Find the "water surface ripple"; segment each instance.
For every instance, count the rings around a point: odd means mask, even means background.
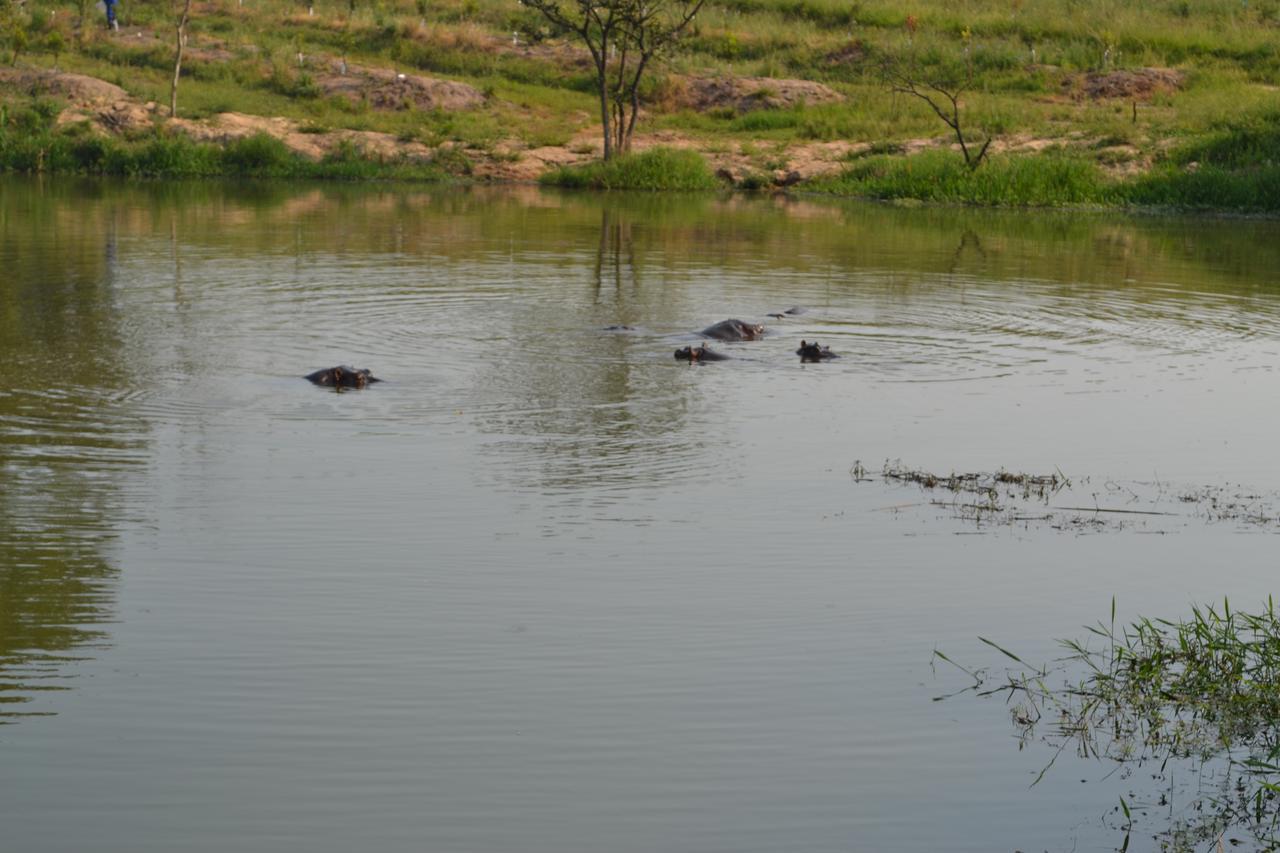
[[[14,850],[629,851],[1112,849],[1121,841],[1103,815],[1142,790],[1108,766],[1064,756],[1040,785],[1028,787],[1050,755],[1037,743],[1019,751],[1000,703],[930,700],[960,685],[928,666],[934,647],[973,664],[992,663],[979,633],[1038,660],[1118,602],[1122,615],[1182,616],[1191,601],[1262,599],[1273,586],[1271,537],[1190,516],[1176,524],[1081,535],[1043,525],[976,526],[933,507],[917,489],[853,483],[849,466],[894,460],[937,471],[1063,471],[1077,480],[1072,500],[1123,501],[1125,482],[1168,496],[1203,486],[1280,493],[1280,458],[1273,454],[1280,306],[1277,224],[895,208],[805,200],[566,195],[542,191],[92,183],[7,179],[0,198],[0,355],[13,372],[0,389],[0,724],[0,821]],[[693,367],[672,357],[705,326],[731,316],[769,327],[762,341],[712,344],[731,360]],[[301,375],[339,362],[369,368],[385,382],[344,394],[311,386]],[[842,359],[802,365],[794,352],[802,338],[831,346]]]

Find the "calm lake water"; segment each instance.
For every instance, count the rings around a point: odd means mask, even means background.
[[[1183,617],[1191,604],[1222,599],[1253,608],[1275,589],[1276,525],[1205,520],[1174,497],[1207,486],[1267,497],[1279,491],[1280,223],[894,208],[806,199],[567,195],[543,191],[2,180],[0,187],[0,578],[0,848],[17,851],[622,851],[1093,850],[1117,847],[1116,799],[1149,796],[1142,774],[1065,754],[1037,787],[1029,787],[1053,751],[1035,742],[1020,751],[1001,699],[931,699],[966,685],[961,674],[929,666],[935,647],[969,665],[1000,665],[980,634],[1039,662],[1108,614]],[[1174,511],[1097,529],[1032,522],[986,525],[959,518],[915,488],[850,477],[858,459],[874,474],[887,459],[935,471],[1062,471],[1077,485],[1070,501]],[[671,357],[699,328],[730,316],[770,325],[763,341],[715,345],[733,360],[692,367]],[[347,394],[310,386],[300,375],[339,362],[370,368],[386,382]],[[802,338],[830,345],[843,359],[803,365],[793,353]],[[808,312],[776,322],[765,315],[794,305]]]

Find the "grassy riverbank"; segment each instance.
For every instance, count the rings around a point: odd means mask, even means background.
[[[911,6],[879,0],[717,0],[705,7],[685,42],[648,82],[636,148],[678,148],[682,170],[669,181],[653,163],[599,167],[598,114],[587,53],[511,0],[302,0],[204,0],[194,5],[175,121],[167,117],[176,13],[167,5],[123,0],[120,32],[106,32],[94,7],[58,0],[30,0],[0,20],[0,59],[10,62],[0,102],[0,168],[12,171],[73,171],[166,176],[215,174],[435,179],[534,180],[589,186],[706,186],[708,174],[746,189],[783,185],[830,193],[1003,205],[1140,204],[1274,211],[1280,115],[1275,105],[1280,76],[1280,0],[1168,0],[1134,8],[1117,0],[924,0]],[[882,73],[888,62],[924,81],[945,77],[965,84],[959,115],[968,140],[992,139],[990,161],[970,172],[953,151],[954,135],[920,99],[891,91]],[[90,95],[61,81],[69,74],[88,75],[110,89]]]
[[[449,178],[449,171],[430,161],[389,163],[372,160],[354,148],[338,149],[319,160],[309,160],[290,151],[279,139],[261,134],[216,144],[195,142],[185,136],[157,134],[142,140],[124,140],[81,132],[57,132],[49,127],[30,127],[20,118],[0,132],[0,169],[24,173],[57,173],[150,178],[235,177],[304,178],[355,180],[387,179],[437,181]]]

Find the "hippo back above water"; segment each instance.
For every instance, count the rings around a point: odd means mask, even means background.
[[[757,324],[750,324],[737,319],[727,319],[701,330],[700,335],[724,341],[739,341],[754,340],[763,336],[765,330],[763,325]]]
[[[316,371],[307,375],[306,379],[317,385],[341,388],[364,388],[369,384],[382,381],[372,375],[369,369],[358,369],[345,365],[341,365]]]

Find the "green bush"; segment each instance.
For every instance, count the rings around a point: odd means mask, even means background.
[[[219,156],[221,149],[215,146],[197,144],[185,137],[179,136],[170,137],[156,136],[128,152],[133,156],[126,158],[126,173],[148,176],[202,176],[219,174]]]
[[[263,132],[252,136],[227,143],[221,154],[221,164],[224,171],[234,174],[253,175],[262,175],[287,173],[294,170],[297,158],[282,141]]]

